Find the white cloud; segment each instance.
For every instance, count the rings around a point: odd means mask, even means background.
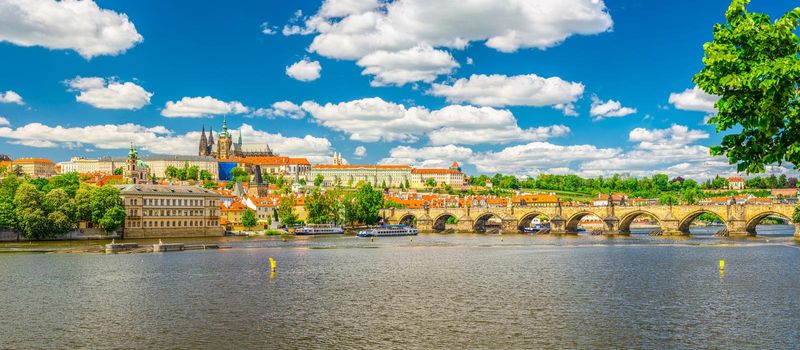
[[[680,93],[671,93],[669,97],[669,103],[673,104],[678,109],[690,111],[697,111],[709,113],[716,113],[717,111],[715,104],[719,99],[719,96],[709,94],[700,89],[697,85],[691,89],[687,89]]]
[[[20,105],[25,105],[21,96],[15,92],[11,90],[9,90],[4,93],[0,91],[0,103],[14,103]]]
[[[167,101],[165,108],[161,111],[161,115],[167,117],[189,117],[193,118],[227,114],[242,114],[250,112],[250,108],[237,101],[225,102],[209,96],[203,97],[184,97],[178,101]]]
[[[280,117],[284,117],[292,119],[301,119],[305,117],[305,111],[298,105],[289,101],[280,101],[272,104],[271,108],[262,108],[255,110],[252,114],[256,116],[262,116],[270,118]]]
[[[367,154],[367,150],[366,147],[362,146],[357,146],[354,151],[354,156],[359,158],[363,157]]]
[[[357,65],[365,68],[361,75],[375,75],[371,85],[380,86],[392,85],[401,86],[413,82],[431,82],[436,79],[438,75],[449,74],[459,65],[449,52],[435,49],[428,47],[417,46],[406,50],[392,52],[384,51],[376,51],[365,56],[357,61]]]
[[[0,126],[10,126],[10,123],[8,119],[1,116],[0,117]]]
[[[338,103],[321,105],[311,101],[304,102],[301,107],[315,118],[316,122],[326,127],[349,134],[351,140],[367,142],[387,141],[417,142],[422,135],[427,135],[434,146],[453,143],[466,144],[493,143],[502,143],[539,140],[566,135],[570,130],[567,126],[560,125],[523,129],[518,126],[516,119],[510,111],[484,107],[452,105],[438,110],[431,111],[424,107],[411,107],[407,108],[403,105],[385,101],[376,97]]]
[[[450,166],[453,161],[466,162],[473,156],[473,152],[470,148],[452,145],[416,148],[406,146],[399,146],[391,149],[388,157],[381,160],[379,164],[407,164],[415,167],[432,168],[446,168]]]
[[[119,82],[112,79],[107,80],[99,77],[82,77],[78,76],[73,79],[65,81],[70,90],[80,92],[75,100],[103,109],[125,109],[134,110],[139,109],[146,105],[150,104],[150,99],[153,93],[147,91],[140,86],[131,82]]]
[[[275,27],[271,26],[270,26],[268,22],[265,22],[261,24],[261,30],[263,34],[269,35],[273,35],[277,34]]]
[[[86,59],[101,55],[116,55],[124,52],[138,43],[143,41],[143,37],[138,33],[134,25],[125,14],[106,9],[102,9],[93,1],[17,0],[0,0],[0,41],[6,41],[23,47],[40,46],[52,49],[73,49]]]
[[[704,131],[698,130],[691,130],[685,126],[673,124],[670,128],[664,129],[655,129],[635,128],[629,134],[629,141],[634,142],[639,142],[637,148],[648,149],[662,149],[682,147],[700,140],[709,138],[709,134]]]
[[[316,34],[308,50],[326,57],[358,61],[377,52],[395,53],[402,52],[418,47],[464,49],[472,42],[482,42],[487,46],[502,52],[512,52],[522,48],[536,48],[543,49],[554,46],[573,35],[589,35],[601,33],[611,29],[612,21],[602,0],[472,0],[467,2],[455,0],[402,0],[388,1],[328,0],[323,3],[316,15],[304,18],[300,11],[283,29],[284,35],[307,34]],[[417,81],[430,81],[430,74],[450,74],[449,70],[439,64],[434,71],[430,66],[430,57],[416,54],[417,64],[408,64],[407,72],[421,66],[423,71],[412,75],[425,78]]]
[[[511,76],[497,74],[491,75],[484,75],[480,74],[457,80],[451,84],[432,84],[430,92],[433,96],[444,96],[449,102],[454,103],[468,102],[475,105],[499,107],[510,106],[553,106],[558,105],[565,106],[578,100],[584,92],[584,85],[580,83],[569,82],[557,77],[543,78],[534,74]]]
[[[294,79],[305,82],[312,81],[318,79],[321,75],[321,64],[317,61],[311,61],[307,59],[304,59],[286,67],[286,74]]]
[[[9,127],[0,127],[0,138],[6,138],[11,143],[34,147],[49,148],[61,147],[74,148],[89,146],[99,149],[127,149],[132,141],[141,149],[152,153],[165,154],[196,155],[197,143],[200,137],[200,132],[190,132],[183,134],[178,134],[162,126],[147,127],[130,123],[117,125],[112,124],[77,127],[50,126],[39,123],[31,123],[14,129]],[[289,137],[278,134],[272,134],[258,130],[247,124],[242,124],[240,128],[245,143],[268,143],[274,151],[282,155],[307,157],[313,161],[326,160],[331,150],[331,144],[327,139],[307,135],[303,137]]]
[[[469,65],[473,65],[474,63],[474,61],[472,57],[467,57],[466,60],[466,64]]]
[[[599,148],[593,145],[576,145],[564,146],[543,142],[535,142],[526,144],[509,147],[496,152],[487,152],[478,154],[469,161],[476,166],[478,172],[487,173],[499,172],[508,174],[527,175],[536,175],[544,169],[561,167],[565,167],[574,162],[610,159],[618,156],[623,150],[616,148]]]
[[[623,117],[637,112],[637,108],[623,107],[619,101],[612,100],[604,101],[595,96],[592,96],[592,102],[590,111],[590,115],[593,116],[595,121],[605,118],[616,117]]]

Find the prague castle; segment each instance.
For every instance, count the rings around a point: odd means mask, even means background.
[[[213,133],[210,129],[208,139],[203,126],[199,143],[199,156],[211,156],[219,160],[227,160],[235,158],[262,157],[271,157],[275,156],[268,144],[242,144],[242,137],[240,130],[237,142],[233,142],[233,138],[227,127],[227,117],[224,117],[222,130],[217,137],[216,144]]]

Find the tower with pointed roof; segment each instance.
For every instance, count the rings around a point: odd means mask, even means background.
[[[232,149],[232,141],[228,130],[227,121],[227,116],[224,116],[223,123],[222,131],[218,134],[217,147],[217,152],[216,157],[220,160],[226,160],[235,156]]]
[[[204,125],[203,124],[203,128],[202,128],[198,154],[200,156],[206,156],[208,151],[208,141],[206,137]]]
[[[133,184],[146,183],[149,172],[149,167],[142,161],[138,158],[138,154],[135,145],[132,141],[126,162],[125,168],[123,174],[125,179]]]

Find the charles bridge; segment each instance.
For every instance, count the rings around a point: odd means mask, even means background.
[[[658,205],[624,206],[615,205],[601,206],[564,206],[560,205],[536,206],[472,207],[410,209],[382,209],[381,216],[385,223],[414,225],[422,232],[440,232],[453,227],[458,232],[485,232],[487,222],[493,218],[499,219],[502,223],[499,229],[501,233],[517,233],[529,226],[534,218],[541,217],[548,218],[550,222],[550,232],[554,234],[572,234],[577,233],[580,220],[591,215],[598,217],[602,222],[600,233],[608,235],[623,235],[630,234],[631,223],[640,216],[651,217],[658,221],[662,235],[688,235],[690,226],[694,220],[704,213],[716,215],[724,222],[726,231],[732,236],[756,236],[756,226],[766,217],[779,217],[790,223],[795,206],[790,204],[736,204],[730,203],[726,205]],[[795,237],[800,238],[800,223],[796,223]],[[455,219],[456,225],[445,225],[451,218]]]

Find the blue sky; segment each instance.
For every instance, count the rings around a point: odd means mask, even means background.
[[[574,173],[588,176],[627,173],[638,176],[659,172],[697,177],[730,174],[733,168],[707,155],[707,147],[721,138],[702,120],[713,112],[714,97],[692,89],[691,76],[701,68],[702,44],[710,39],[712,24],[723,21],[729,0],[686,1],[576,0],[553,1],[477,0],[471,2],[403,0],[381,3],[371,0],[283,1],[243,1],[230,4],[208,1],[102,1],[83,3],[0,0],[0,126],[0,151],[15,158],[36,156],[61,161],[73,156],[124,155],[127,143],[134,141],[147,153],[196,154],[198,132],[203,124],[218,130],[225,113],[232,128],[242,127],[245,142],[268,142],[280,154],[309,157],[313,162],[326,162],[333,152],[341,152],[350,163],[407,163],[419,166],[445,166],[457,159],[469,173]],[[754,0],[748,10],[779,16],[798,4],[788,0]]]

